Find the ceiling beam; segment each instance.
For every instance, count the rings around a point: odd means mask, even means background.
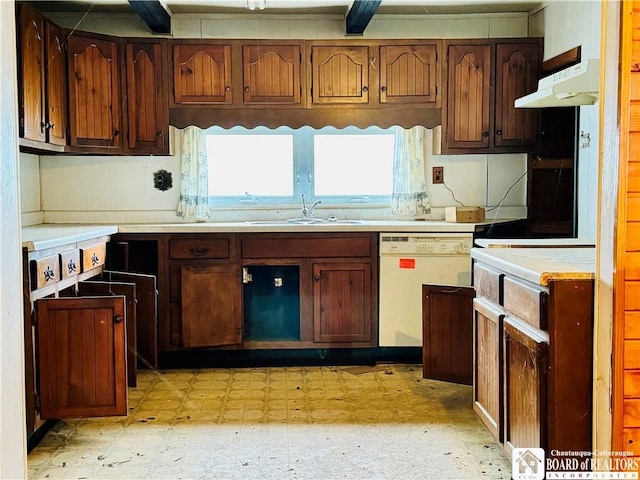
[[[346,16],[346,33],[356,35],[362,34],[371,20],[377,9],[381,3],[381,0],[354,0],[353,4]]]
[[[159,0],[129,0],[129,3],[136,12],[154,33],[167,34],[171,34],[171,16]]]

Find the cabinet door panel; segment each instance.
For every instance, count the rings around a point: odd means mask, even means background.
[[[483,299],[477,298],[473,302],[474,309],[473,316],[473,349],[474,363],[473,386],[473,406],[476,413],[498,441],[503,441],[503,360],[502,335],[504,314]]]
[[[41,419],[55,419],[81,417],[126,415],[127,409],[125,298],[120,296],[111,297],[46,299],[36,301],[40,396],[41,400]]]
[[[68,63],[71,145],[78,146],[91,146],[120,148],[120,110],[118,50],[117,43],[76,34],[68,37]]]
[[[314,342],[371,342],[371,268],[369,264],[360,263],[346,264],[314,264],[313,268],[314,288]]]
[[[484,148],[489,147],[491,86],[491,45],[460,45],[448,45],[448,81],[446,147],[451,148]]]
[[[194,265],[181,267],[182,336],[183,347],[199,347],[231,345],[242,343],[241,316],[241,288],[240,267],[236,265],[217,265],[201,266]]]
[[[410,103],[435,104],[437,100],[437,82],[438,78],[437,63],[437,45],[400,45],[394,46],[388,45],[380,47],[380,103]]]
[[[44,88],[45,83],[44,66],[44,40],[45,36],[43,19],[28,8],[21,7],[18,16],[18,31],[20,46],[19,76],[20,82],[20,134],[23,138],[42,142],[46,140],[44,117]]]
[[[517,110],[514,106],[515,100],[536,90],[537,86],[539,57],[539,49],[538,44],[498,44],[496,48],[496,78],[495,101],[496,107],[494,133],[494,146],[534,146],[537,141],[538,122],[539,114],[537,109],[521,108]]]
[[[350,103],[367,104],[369,100],[369,50],[367,46],[312,46],[312,103],[317,104],[345,104]]]
[[[261,103],[294,104],[299,104],[301,99],[301,89],[300,72],[301,54],[299,45],[243,45],[244,104]]]
[[[506,316],[504,326],[504,355],[505,361],[504,370],[505,380],[504,385],[505,393],[505,445],[509,451],[514,448],[547,448],[547,390],[546,379],[548,339],[539,331],[533,329],[518,319]]]
[[[174,72],[174,95],[176,104],[186,103],[227,104],[232,103],[231,72],[231,45],[186,45],[174,45],[173,50]]]
[[[128,43],[125,48],[126,60],[127,90],[128,148],[137,152],[152,153],[168,153],[168,102],[164,80],[166,49],[166,42],[141,42],[139,43]]]
[[[46,110],[46,121],[47,141],[52,144],[64,146],[67,142],[67,97],[66,54],[64,47],[66,37],[61,29],[53,24],[46,22],[46,94],[45,100]]]

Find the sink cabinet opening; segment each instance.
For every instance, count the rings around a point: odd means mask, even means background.
[[[296,265],[259,265],[245,267],[243,294],[244,326],[244,340],[252,342],[267,341],[300,341],[300,267]]]

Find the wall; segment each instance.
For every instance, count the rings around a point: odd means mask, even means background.
[[[601,3],[594,1],[553,1],[546,4],[544,8],[530,17],[529,29],[532,36],[545,36],[544,61],[551,58],[580,45],[582,59],[600,58],[601,22]],[[598,174],[598,139],[600,135],[599,126],[599,106],[597,101],[593,106],[581,106],[578,133],[589,134],[591,141],[588,146],[581,146],[578,151],[578,236],[582,238],[596,238]]]
[[[0,163],[0,236],[0,350],[0,479],[26,479],[27,469],[24,361],[24,340],[22,304],[22,271],[20,234],[18,181],[17,78],[15,39],[15,6],[13,1],[0,1],[0,61],[3,67],[0,71]]]
[[[101,157],[43,156],[40,160],[41,201],[44,221],[48,223],[81,222],[176,222],[182,220],[174,214],[178,199],[179,157]],[[433,208],[432,218],[443,218],[443,206],[455,205],[451,192],[441,185],[431,185],[431,165],[444,165],[445,180],[458,199],[467,205],[494,206],[526,169],[526,155],[491,155],[435,156],[428,151],[427,182]],[[174,36],[178,38],[345,38],[343,15],[266,15],[252,14],[230,15],[184,15],[173,15]],[[363,38],[475,38],[527,36],[527,14],[473,15],[375,15]],[[147,29],[137,17],[125,15],[83,15],[70,16],[50,13],[46,16],[63,26],[122,36],[147,36]],[[288,209],[275,210],[271,207],[263,210],[253,208],[215,209],[212,220],[227,221],[267,218],[274,215],[290,216]],[[501,208],[489,213],[504,217],[526,216],[526,179],[522,178],[503,201]],[[346,218],[393,218],[388,207],[358,209],[357,213],[344,206],[324,206],[317,211],[323,215],[335,215]],[[174,188],[162,193],[152,188],[152,173],[162,168],[173,173]],[[34,190],[37,177],[31,174],[29,190]]]

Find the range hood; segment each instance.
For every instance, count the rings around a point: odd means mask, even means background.
[[[537,91],[515,100],[515,108],[531,108],[562,107],[594,104],[598,97],[599,87],[599,59],[588,59],[539,80]]]

